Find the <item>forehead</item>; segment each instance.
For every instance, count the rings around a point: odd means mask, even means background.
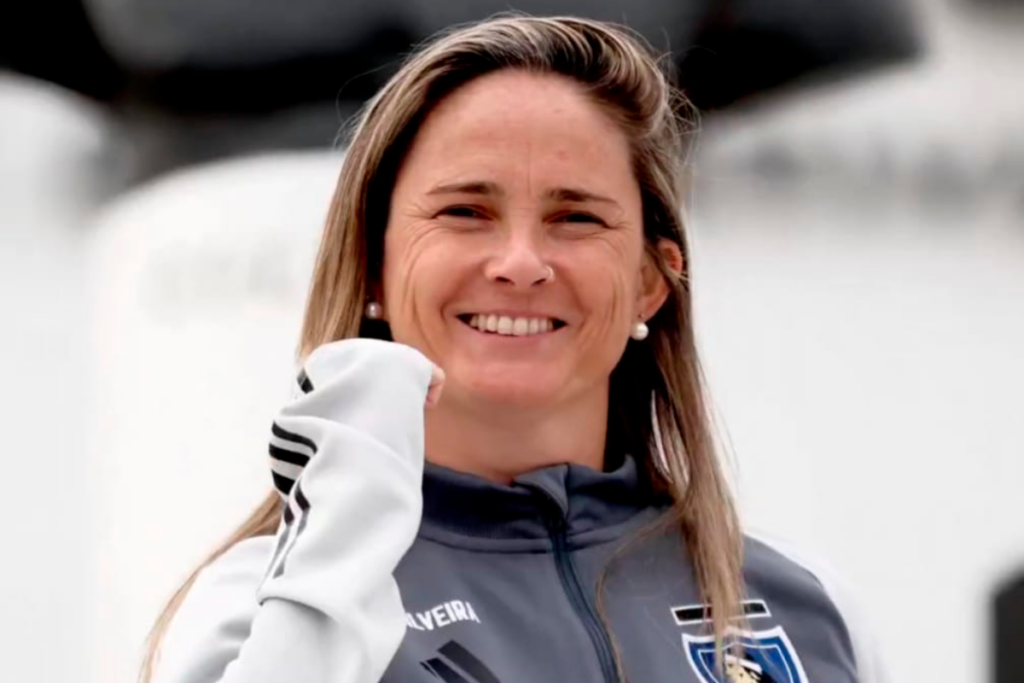
[[[529,176],[532,184],[546,184],[571,174],[574,181],[611,191],[617,186],[634,184],[629,144],[625,134],[603,109],[584,93],[578,84],[565,76],[506,70],[483,76],[461,87],[442,100],[425,119],[403,164],[403,173],[422,183],[448,182],[453,180],[484,179],[505,183]]]

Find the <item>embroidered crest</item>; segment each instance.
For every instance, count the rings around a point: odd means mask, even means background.
[[[724,648],[724,660],[721,673],[716,669],[714,637],[683,634],[683,645],[690,664],[702,683],[809,683],[797,654],[782,627],[777,627],[762,631],[746,631],[731,629],[729,633],[733,640]]]

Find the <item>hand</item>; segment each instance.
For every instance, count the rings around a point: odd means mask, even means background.
[[[427,408],[431,408],[437,405],[440,399],[442,393],[445,380],[445,373],[443,369],[434,364],[430,382],[428,388],[425,404]]]

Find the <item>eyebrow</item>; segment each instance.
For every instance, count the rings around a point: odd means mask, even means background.
[[[448,194],[466,194],[489,195],[501,196],[503,192],[497,184],[491,182],[481,181],[470,181],[470,182],[446,184],[437,186],[428,192],[429,195]]]
[[[574,188],[558,188],[552,190],[547,193],[548,197],[555,200],[581,203],[590,201],[595,202],[606,203],[618,205],[616,201],[610,198],[580,189]]]
[[[428,192],[429,195],[450,194],[465,194],[499,196],[503,196],[504,192],[496,183],[484,181],[472,181],[461,183],[445,184],[437,186]],[[611,204],[618,206],[618,202],[610,198],[577,188],[562,187],[549,190],[546,194],[547,198],[557,201],[563,201],[581,203],[588,202],[595,202]]]

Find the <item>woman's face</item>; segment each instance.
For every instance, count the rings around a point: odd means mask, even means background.
[[[426,118],[401,166],[392,195],[386,235],[383,286],[384,311],[395,340],[420,349],[446,372],[445,402],[458,401],[467,405],[550,406],[607,394],[609,376],[624,351],[634,321],[652,316],[667,295],[667,285],[644,256],[641,196],[624,133],[569,78],[503,70],[474,80],[448,96]]]

